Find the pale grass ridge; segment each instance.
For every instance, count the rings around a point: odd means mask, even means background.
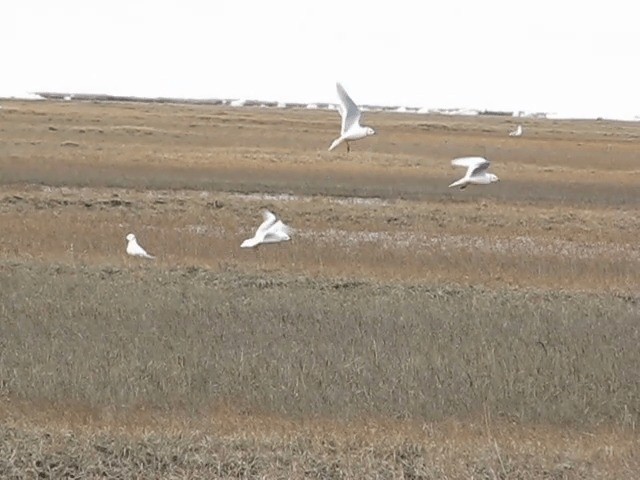
[[[66,411],[44,405],[7,405],[0,403],[0,415],[3,419],[0,435],[0,473],[7,476],[42,475],[57,478],[66,476],[99,477],[106,475],[142,478],[306,478],[549,478],[582,479],[633,478],[640,469],[638,439],[624,432],[599,430],[589,434],[553,427],[526,427],[509,424],[486,417],[477,422],[446,422],[424,423],[393,421],[386,419],[363,419],[351,422],[338,422],[322,419],[302,421],[267,415],[247,415],[232,409],[219,408],[197,418],[158,416],[143,408],[125,414],[106,411]],[[41,424],[48,424],[51,429],[43,430]]]

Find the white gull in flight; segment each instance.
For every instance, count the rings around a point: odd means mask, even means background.
[[[337,91],[340,101],[338,108],[342,120],[340,137],[333,141],[329,149],[330,152],[343,142],[346,142],[348,153],[350,150],[349,142],[361,139],[376,134],[372,128],[360,125],[361,112],[353,100],[349,96],[340,83],[336,83]]]
[[[242,242],[241,248],[251,248],[261,244],[274,243],[278,243],[291,240],[290,239],[291,228],[283,223],[281,220],[277,220],[275,215],[271,212],[267,210],[264,210],[263,215],[264,221],[258,228],[253,238],[247,239]]]
[[[465,176],[449,185],[449,188],[456,187],[463,189],[470,185],[485,185],[499,181],[499,178],[494,174],[486,172],[491,163],[483,157],[462,157],[451,160],[451,164],[455,167],[463,167],[467,168]]]

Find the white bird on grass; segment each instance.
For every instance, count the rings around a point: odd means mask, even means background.
[[[465,176],[449,185],[449,188],[456,187],[463,189],[472,184],[479,185],[483,185],[497,182],[500,180],[496,175],[486,172],[491,163],[483,157],[461,157],[452,160],[451,163],[453,167],[463,167],[467,168]]]
[[[150,259],[154,259],[155,257],[147,253],[138,243],[134,234],[130,233],[126,236],[127,244],[126,253],[129,255],[144,258]]]
[[[278,243],[291,240],[290,239],[291,228],[283,223],[281,220],[277,220],[275,215],[271,212],[267,210],[264,210],[263,215],[264,221],[258,228],[253,238],[247,239],[242,242],[241,248],[252,248],[261,244]]]
[[[360,125],[361,112],[353,100],[349,96],[340,83],[336,83],[337,91],[340,101],[338,109],[342,119],[340,137],[333,141],[329,149],[330,152],[343,142],[346,142],[348,153],[350,149],[349,141],[354,141],[376,134],[372,128]]]
[[[522,127],[521,125],[517,125],[517,128],[514,130],[509,132],[509,136],[513,137],[517,137],[521,136],[523,132]]]

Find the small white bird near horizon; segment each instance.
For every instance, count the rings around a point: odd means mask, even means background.
[[[349,142],[361,139],[376,134],[372,128],[360,125],[361,111],[347,93],[340,83],[336,84],[337,91],[340,101],[338,108],[342,120],[341,127],[341,134],[329,147],[330,152],[343,142],[347,144],[347,152],[351,152]]]
[[[127,242],[126,253],[129,255],[144,258],[151,259],[155,259],[155,257],[147,253],[138,243],[135,234],[129,233],[126,237]]]
[[[263,222],[256,231],[254,237],[244,240],[241,245],[241,248],[251,248],[263,244],[284,242],[290,240],[291,228],[285,224],[281,220],[277,220],[275,215],[268,210],[263,210]]]
[[[518,124],[515,130],[509,132],[509,136],[512,137],[518,137],[522,135],[523,131],[522,126],[519,124]]]
[[[463,167],[467,168],[465,176],[449,185],[449,188],[460,186],[460,189],[464,189],[469,185],[484,185],[500,181],[499,178],[494,174],[486,172],[491,163],[483,157],[462,157],[451,160],[452,167]]]

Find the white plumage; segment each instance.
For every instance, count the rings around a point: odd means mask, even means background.
[[[244,240],[241,245],[241,248],[251,248],[261,244],[274,243],[289,241],[290,239],[291,228],[283,223],[281,220],[277,220],[275,215],[271,212],[267,210],[264,210],[263,215],[264,221],[257,229],[254,237]]]
[[[516,129],[512,131],[509,132],[509,136],[513,137],[517,137],[521,136],[523,132],[522,127],[521,125],[517,125]]]
[[[461,157],[452,160],[451,163],[453,167],[463,167],[467,168],[465,176],[449,185],[449,188],[456,187],[463,189],[472,184],[479,185],[484,185],[499,181],[499,179],[496,175],[486,172],[491,163],[483,157]]]
[[[338,108],[342,120],[340,137],[333,141],[329,149],[330,152],[343,142],[346,142],[348,153],[350,150],[349,141],[354,141],[376,134],[372,128],[360,126],[361,112],[355,103],[347,93],[340,83],[336,83],[337,91],[340,101]]]
[[[155,257],[147,253],[138,243],[135,234],[129,233],[126,237],[127,242],[126,253],[129,255],[144,258],[150,259],[154,259]]]

